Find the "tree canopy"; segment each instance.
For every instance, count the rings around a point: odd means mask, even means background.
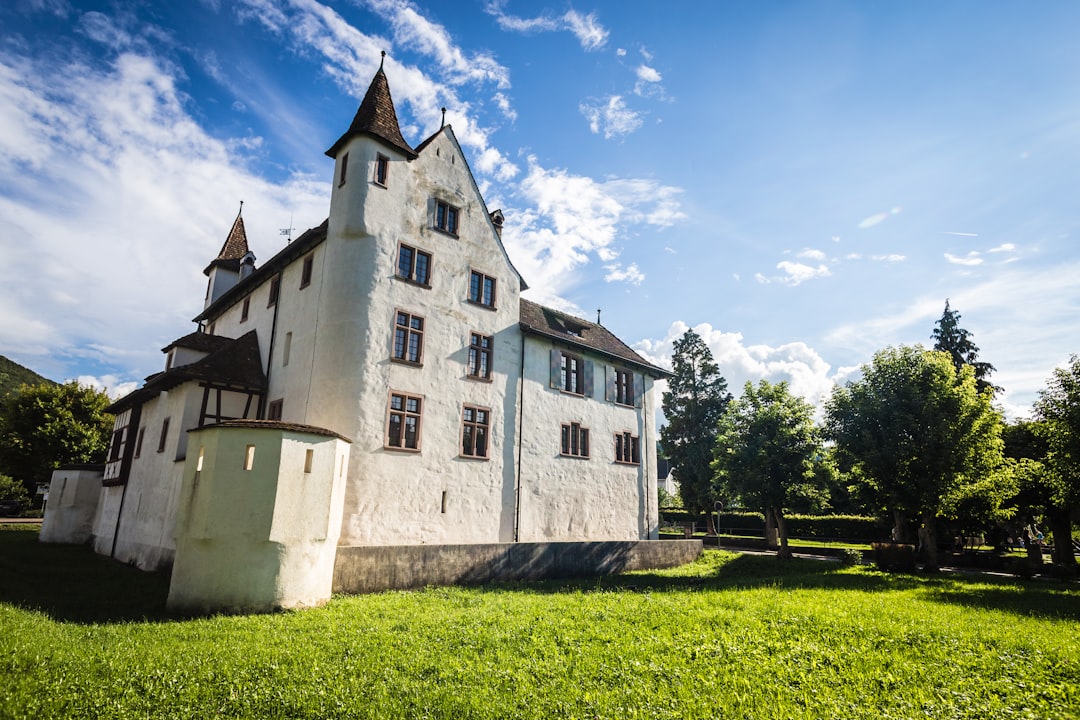
[[[793,491],[806,483],[814,469],[813,458],[821,453],[813,418],[813,407],[803,399],[790,394],[786,381],[774,384],[762,379],[757,386],[747,381],[741,397],[729,403],[719,423],[713,467],[718,491],[739,499],[746,506],[762,510],[767,519],[771,519],[779,531],[780,557],[790,557],[783,513]]]
[[[60,385],[30,385],[21,387],[17,393],[6,399],[0,409],[0,470],[20,481],[32,494],[37,483],[48,479],[53,469],[64,464],[104,462],[114,419],[104,411],[110,404],[107,394],[71,381]]]
[[[707,345],[692,329],[674,343],[673,364],[673,376],[668,382],[668,390],[662,395],[662,406],[667,422],[660,432],[661,445],[679,483],[679,493],[687,511],[698,513],[710,509],[713,497],[711,464],[718,422],[731,398],[727,385]]]
[[[1035,404],[1036,414],[1041,422],[1036,427],[1036,433],[1045,440],[1047,473],[1044,479],[1046,496],[1055,538],[1055,563],[1076,566],[1071,547],[1071,526],[1070,511],[1080,504],[1080,356],[1072,355],[1067,367],[1055,369]]]
[[[936,324],[931,336],[935,339],[934,350],[945,352],[949,354],[958,372],[965,364],[973,369],[977,387],[981,391],[987,388],[999,390],[996,386],[992,385],[987,378],[995,369],[990,363],[978,361],[979,349],[971,339],[971,333],[959,326],[960,312],[951,309],[947,299],[943,314]]]
[[[958,371],[948,353],[924,350],[921,346],[903,346],[879,351],[870,364],[862,366],[862,378],[835,389],[826,406],[826,432],[836,443],[839,455],[845,465],[855,468],[884,506],[896,513],[898,534],[904,532],[903,519],[909,515],[921,517],[926,534],[928,565],[936,567],[935,521],[938,515],[949,515],[956,507],[955,498],[966,496],[960,486],[975,483],[993,475],[1002,463],[1001,416],[991,406],[992,393],[978,391],[973,368],[965,366]]]

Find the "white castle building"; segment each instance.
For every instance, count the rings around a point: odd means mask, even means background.
[[[169,605],[177,609],[259,609],[318,604],[335,592],[528,575],[521,563],[559,572],[551,552],[594,558],[593,570],[676,563],[653,544],[658,528],[653,381],[669,374],[643,359],[604,327],[522,299],[526,286],[500,242],[504,215],[487,208],[449,124],[414,148],[402,137],[383,68],[378,69],[351,125],[326,153],[335,162],[329,217],[257,267],[239,214],[219,254],[205,270],[209,283],[197,330],[166,346],[164,368],[110,408],[117,420],[105,469],[80,467],[55,471],[41,538],[47,542],[89,542],[96,551],[145,569],[172,568]]]

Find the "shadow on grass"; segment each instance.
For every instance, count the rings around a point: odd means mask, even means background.
[[[39,543],[37,527],[6,526],[0,529],[0,603],[43,613],[55,620],[82,624],[169,620],[165,607],[168,592],[169,576],[163,572],[144,572],[96,554],[88,547]]]

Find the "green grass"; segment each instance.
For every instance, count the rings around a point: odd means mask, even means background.
[[[337,598],[324,608],[276,615],[171,619],[162,612],[167,578],[133,570],[75,548],[39,545],[33,531],[0,529],[0,718],[250,717],[255,718],[951,718],[1080,718],[1080,592],[1075,585],[990,581],[954,576],[888,576],[864,567],[841,569],[836,563],[707,552],[700,561],[677,569],[590,580],[424,590]]]

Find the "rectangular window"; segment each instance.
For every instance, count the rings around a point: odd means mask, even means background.
[[[305,473],[311,473],[313,466],[313,461],[314,449],[307,449],[305,453],[305,457],[304,470]]]
[[[282,366],[288,366],[290,360],[292,339],[293,335],[291,331],[286,333],[284,343],[282,357]]]
[[[283,399],[278,399],[268,403],[266,420],[273,420],[280,421],[283,416]]]
[[[246,322],[249,316],[250,302],[250,297],[245,297],[242,306],[240,322]]]
[[[583,359],[578,356],[562,353],[561,355],[560,378],[560,389],[566,392],[579,395],[583,394],[582,372],[583,364]]]
[[[487,458],[490,420],[490,411],[484,408],[467,405],[463,407],[462,425],[462,457]]]
[[[308,286],[311,281],[313,269],[313,255],[308,255],[303,261],[300,288],[302,289]]]
[[[417,364],[422,362],[424,318],[398,310],[396,314],[393,356],[394,360]]]
[[[389,159],[386,155],[378,154],[376,158],[374,180],[375,184],[386,187],[387,182]]]
[[[617,463],[633,464],[636,465],[640,464],[640,446],[639,437],[633,435],[629,432],[615,433],[615,458]]]
[[[167,438],[170,421],[170,418],[165,418],[162,424],[157,451],[158,453],[164,452]]]
[[[390,398],[385,445],[389,448],[420,450],[420,439],[423,397],[399,393],[391,393]]]
[[[468,361],[468,377],[476,379],[488,380],[491,378],[493,337],[471,332]]]
[[[119,459],[120,457],[125,428],[121,428],[114,431],[112,437],[108,459],[111,462]]]
[[[142,447],[145,427],[140,427],[138,431],[134,453],[133,457],[137,458],[140,456]]]
[[[633,374],[631,371],[615,369],[615,397],[614,401],[618,404],[633,406],[635,402],[633,378]]]
[[[435,228],[442,231],[456,236],[458,231],[459,209],[442,201],[436,201],[435,208]]]
[[[267,307],[271,307],[276,305],[278,299],[280,280],[279,276],[276,276],[270,280],[269,297]]]
[[[339,187],[344,185],[346,182],[347,173],[347,169],[349,154],[345,153],[341,158],[340,164],[339,183]]]
[[[255,452],[255,445],[246,445],[244,457],[244,464],[243,468],[245,471],[249,471],[253,469],[253,464]]]
[[[424,286],[430,286],[430,280],[431,254],[403,244],[399,248],[399,253],[397,269],[397,276]]]
[[[570,423],[561,425],[561,454],[566,456],[589,458],[589,431],[578,423]]]
[[[468,301],[488,307],[494,307],[495,303],[496,283],[496,279],[476,271],[471,271],[469,293]]]

